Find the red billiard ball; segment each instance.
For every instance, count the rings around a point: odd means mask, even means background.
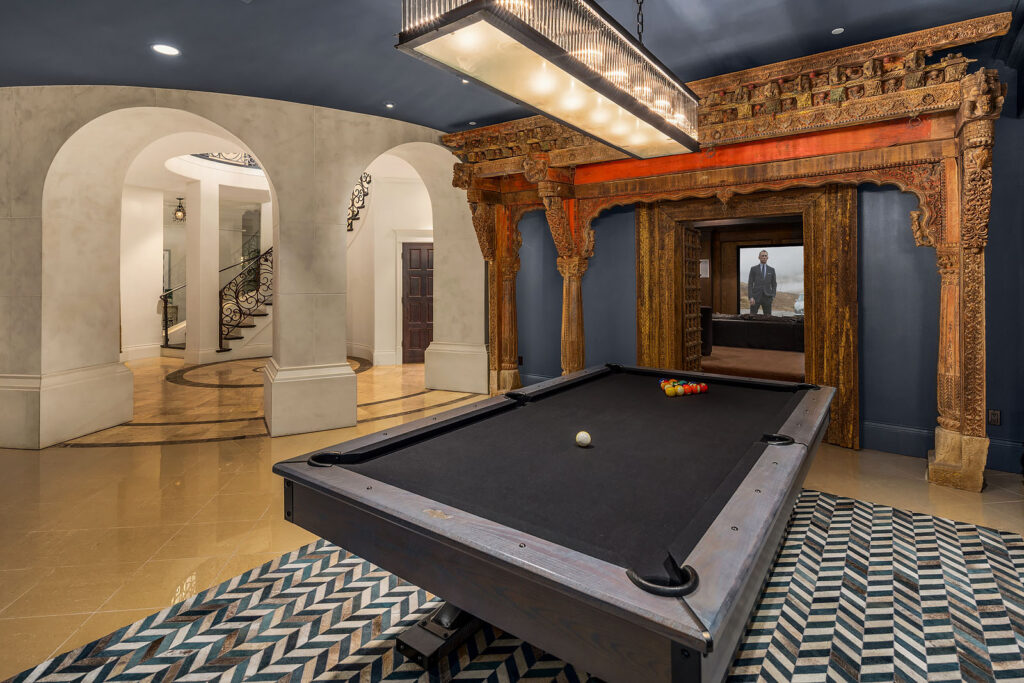
[[[683,388],[683,393],[686,395],[693,393],[693,389],[692,385],[688,384],[685,384]]]
[[[701,393],[704,393],[708,391],[708,385],[705,383],[701,383],[700,386]]]

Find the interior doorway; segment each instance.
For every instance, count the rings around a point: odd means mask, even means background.
[[[733,196],[726,203],[715,197],[637,205],[637,363],[654,367],[700,369],[699,342],[696,353],[686,354],[693,346],[682,343],[694,333],[683,308],[684,243],[682,231],[698,222],[792,216],[799,216],[803,235],[804,289],[804,373],[806,382],[836,387],[837,394],[832,406],[827,442],[849,448],[858,448],[860,427],[858,345],[857,191],[855,186],[827,185],[820,187],[798,188]],[[738,303],[738,293],[721,299]],[[737,279],[739,271],[739,250],[729,250],[736,255]]]
[[[702,269],[700,274],[701,306],[704,310],[701,324],[702,368],[707,372],[800,382],[805,381],[804,336],[804,289],[803,234],[802,215],[745,217],[698,221],[688,224],[700,232]]]
[[[433,243],[402,243],[402,363],[424,363],[424,353],[431,342],[433,337]]]

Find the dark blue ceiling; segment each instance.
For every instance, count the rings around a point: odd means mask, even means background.
[[[481,125],[528,115],[526,111],[477,86],[433,68],[393,49],[400,26],[400,0],[0,0],[0,86],[59,84],[114,84],[203,90],[280,99],[392,117],[447,131],[465,129],[472,120]],[[1020,0],[671,0],[645,0],[645,44],[684,81],[688,81],[987,14],[1015,10]],[[599,0],[599,4],[631,30],[635,28],[636,0]],[[183,53],[174,59],[152,53],[150,43],[177,45]],[[843,35],[832,36],[832,28],[845,27]],[[384,109],[386,100],[397,104],[393,110]]]

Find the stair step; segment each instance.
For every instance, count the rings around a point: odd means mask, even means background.
[[[218,353],[222,353],[230,351],[231,350],[230,346],[225,348],[220,348],[216,349],[217,354]]]
[[[179,350],[185,350],[185,346],[184,342],[179,344],[164,344],[160,346],[163,348]]]
[[[240,340],[244,339],[244,337],[240,335],[230,335],[222,337],[225,340]]]
[[[252,312],[254,313],[246,314],[250,317],[265,317],[269,316],[269,313],[263,312]]]
[[[247,329],[254,328],[257,326],[254,324],[238,324],[240,325],[236,325],[236,329]]]

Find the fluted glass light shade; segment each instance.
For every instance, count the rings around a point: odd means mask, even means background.
[[[697,150],[697,97],[617,23],[590,0],[403,0],[403,25],[398,48],[421,59],[455,72],[637,158],[650,158]]]

